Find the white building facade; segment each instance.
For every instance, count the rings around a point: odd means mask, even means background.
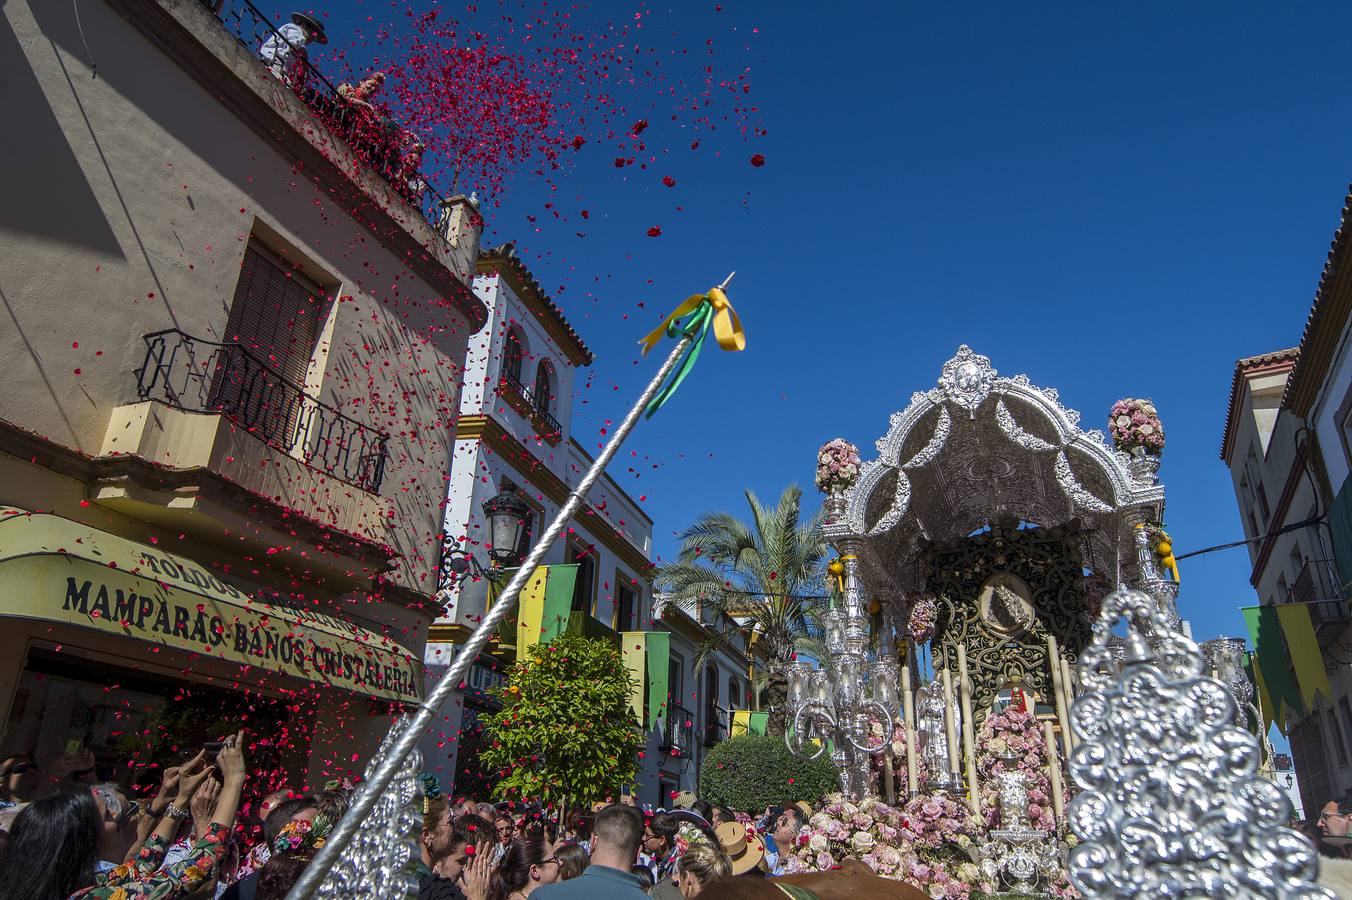
[[[543,526],[552,520],[594,460],[590,450],[571,431],[577,373],[592,362],[593,355],[509,245],[481,253],[473,292],[489,311],[489,324],[470,340],[446,498],[445,550],[473,558],[478,569],[491,571],[491,541],[484,503],[506,492],[530,508],[529,523],[513,558],[522,558]],[[669,804],[671,792],[695,789],[698,753],[705,740],[725,737],[731,720],[727,708],[745,708],[749,688],[746,662],[731,654],[709,667],[715,674],[720,727],[708,728],[700,697],[707,696],[693,669],[699,626],[690,619],[682,631],[653,618],[652,569],[652,521],[609,474],[595,484],[583,509],[546,554],[542,565],[577,565],[568,632],[616,642],[622,632],[670,631],[669,714],[649,728],[637,788],[641,801],[657,806]],[[499,707],[491,695],[520,649],[494,640],[433,724],[422,745],[426,770],[437,775],[445,789],[482,799],[488,796],[494,779],[477,765],[486,721]],[[431,629],[424,659],[429,680],[439,679],[486,609],[490,581],[471,571],[449,581],[446,612]]]
[[[1352,364],[1348,361],[1349,313],[1352,309],[1352,285],[1347,274],[1349,207],[1344,206],[1342,227],[1336,234],[1299,347],[1237,360],[1221,456],[1230,471],[1252,564],[1251,582],[1261,605],[1302,604],[1308,610],[1331,695],[1318,691],[1282,722],[1290,740],[1300,803],[1307,816],[1315,814],[1327,801],[1352,792],[1352,630],[1347,602],[1352,576],[1352,493],[1346,490],[1352,462]],[[1290,681],[1299,688],[1293,666]]]

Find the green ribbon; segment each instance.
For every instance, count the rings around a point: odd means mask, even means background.
[[[683,325],[680,319],[673,320],[666,327],[667,336],[676,339],[693,336],[694,340],[678,365],[665,384],[645,408],[645,418],[651,418],[674,394],[693,367],[698,358],[713,318],[714,309],[712,304],[706,297],[688,317]]]

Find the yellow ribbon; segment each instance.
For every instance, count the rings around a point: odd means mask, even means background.
[[[745,334],[739,318],[721,288],[712,288],[707,294],[690,296],[668,315],[661,325],[643,338],[640,342],[644,355],[659,342],[675,322],[697,310],[701,303],[708,301],[712,308],[714,334],[720,348],[726,351],[742,351],[745,347]]]
[[[720,348],[727,351],[739,351],[745,348],[745,337],[740,320],[721,287],[714,287],[707,294],[690,296],[667,316],[661,325],[640,341],[645,355],[664,335],[674,338],[689,339],[688,348],[679,365],[667,382],[649,403],[644,414],[649,418],[668,401],[694,366],[711,322]]]

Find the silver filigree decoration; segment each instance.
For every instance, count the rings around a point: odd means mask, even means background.
[[[965,344],[959,347],[955,356],[943,365],[939,382],[939,387],[949,401],[966,409],[971,417],[989,395],[997,373],[991,366],[989,358],[976,354]]]
[[[1260,753],[1257,737],[1234,725],[1234,698],[1223,683],[1202,675],[1203,655],[1193,641],[1169,630],[1169,624],[1150,595],[1131,588],[1119,588],[1107,597],[1090,645],[1081,656],[1079,672],[1085,690],[1071,708],[1071,728],[1080,740],[1070,759],[1070,775],[1081,790],[1070,806],[1067,820],[1081,842],[1070,854],[1070,879],[1089,898],[1190,897],[1333,899],[1333,893],[1316,885],[1317,855],[1309,841],[1284,825],[1291,813],[1289,801],[1274,783],[1258,775]],[[1110,645],[1112,628],[1124,618],[1129,626],[1125,651],[1118,660]]]
[[[897,524],[909,508],[911,496],[911,483],[904,471],[897,469],[897,483],[893,500],[886,513],[868,532],[869,536],[876,536],[889,530]]]
[[[941,408],[932,436],[923,448],[902,467],[907,470],[912,470],[925,466],[939,455],[946,443],[951,429],[951,418],[946,408]]]
[[[1051,444],[1028,432],[1018,425],[1009,411],[1003,400],[998,400],[996,407],[996,421],[1002,433],[1013,442],[1027,450],[1034,452],[1043,452],[1058,449],[1056,445]]]
[[[1071,468],[1066,454],[1063,450],[1057,456],[1054,463],[1054,473],[1057,481],[1064,493],[1078,507],[1086,511],[1098,513],[1110,513],[1114,508],[1105,503],[1080,485]]]
[[[317,889],[315,896],[327,900],[387,900],[417,896],[418,886],[412,871],[419,858],[415,837],[423,820],[414,803],[420,795],[418,779],[422,766],[422,754],[415,749],[408,756],[387,789],[383,793]],[[408,723],[401,718],[389,731],[368,765],[365,776],[368,783],[375,767],[389,758],[393,744]]]

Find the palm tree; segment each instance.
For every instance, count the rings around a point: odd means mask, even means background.
[[[750,657],[754,647],[765,659],[766,704],[770,712],[768,731],[772,734],[784,733],[787,680],[784,666],[794,658],[795,650],[811,648],[820,632],[820,615],[826,608],[824,568],[828,547],[821,534],[822,514],[820,510],[805,522],[801,521],[803,492],[796,484],[786,487],[774,508],[763,506],[751,490],[745,494],[752,515],[749,525],[728,512],[706,513],[680,535],[681,548],[675,562],[659,567],[657,584],[679,608],[697,618],[713,612],[713,621],[725,624],[698,649],[695,664],[702,667],[712,653],[741,637]]]

